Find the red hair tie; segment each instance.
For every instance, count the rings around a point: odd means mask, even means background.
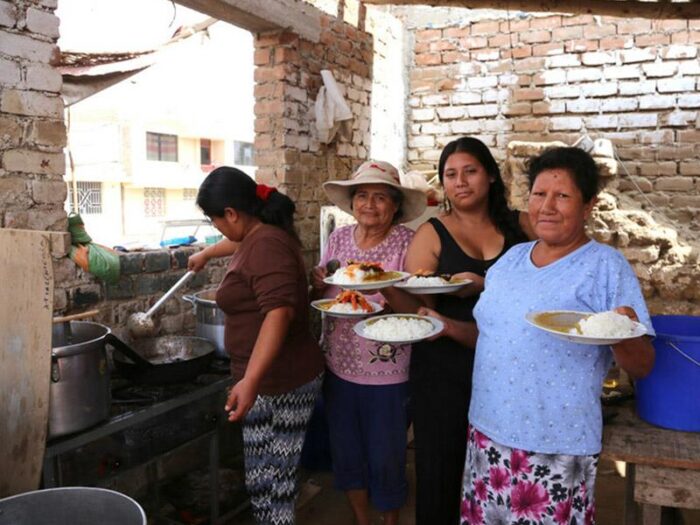
[[[262,184],[258,184],[256,187],[256,196],[265,203],[267,201],[271,193],[277,191],[277,189],[273,187]]]

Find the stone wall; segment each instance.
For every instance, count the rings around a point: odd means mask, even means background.
[[[628,19],[607,17],[557,15],[536,17],[522,13],[508,17],[491,12],[488,19],[465,19],[458,25],[453,17],[445,17],[446,24],[414,30],[414,63],[410,73],[410,115],[408,160],[412,169],[434,170],[443,145],[460,135],[479,136],[502,162],[506,156],[506,146],[512,141],[561,141],[570,145],[585,132],[594,138],[611,138],[623,163],[618,191],[638,202],[641,208],[651,208],[625,173],[625,169],[658,210],[671,220],[680,236],[692,241],[700,240],[700,66],[698,52],[700,21]]]
[[[624,180],[619,177],[617,161],[604,157],[594,157],[602,174],[602,189],[588,225],[589,234],[597,240],[619,249],[632,265],[640,281],[651,314],[681,314],[700,315],[700,251],[682,239],[672,225],[661,223],[621,191]],[[527,179],[525,173],[525,162],[531,157],[540,153],[545,149],[562,143],[538,143],[513,141],[507,146],[507,158],[503,175],[509,194],[510,205],[514,208],[523,210],[527,208]]]
[[[358,27],[343,21],[342,12],[336,17],[323,13],[321,19],[323,28],[320,43],[314,43],[301,39],[298,35],[285,31],[255,35],[255,99],[255,159],[258,181],[278,187],[293,199],[297,206],[296,224],[302,241],[307,266],[312,264],[318,259],[320,206],[326,201],[321,185],[324,181],[348,178],[356,166],[367,158],[370,141],[370,103],[372,59],[372,36],[363,30],[364,9],[361,9]],[[341,138],[327,145],[319,143],[315,130],[314,103],[322,82],[320,74],[321,69],[331,69],[353,113],[352,135],[349,140]]]
[[[63,118],[63,102],[59,94],[62,83],[61,75],[49,65],[58,52],[57,45],[59,20],[54,14],[57,0],[17,0],[12,2],[0,0],[0,227],[39,230],[66,231],[67,219],[63,206],[66,196],[66,188],[62,178],[65,169],[62,149],[66,143],[66,131]]]

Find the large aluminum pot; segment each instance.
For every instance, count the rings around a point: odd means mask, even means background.
[[[102,488],[86,487],[65,487],[33,491],[13,496],[0,500],[0,525],[146,525],[147,521],[146,516],[141,506],[131,498],[118,492]]]
[[[216,290],[213,289],[200,292],[190,295],[183,295],[183,300],[190,302],[193,306],[194,312],[196,319],[196,335],[210,340],[215,343],[216,347],[215,355],[220,358],[229,359],[229,356],[224,347],[225,315],[223,311],[216,305],[215,298]]]
[[[70,335],[65,332],[63,324],[54,324],[52,334],[52,358],[49,415],[49,438],[53,438],[85,429],[107,418],[109,414],[111,400],[110,389],[110,377],[105,348],[105,336],[110,333],[110,328],[97,323],[82,321],[70,321]]]

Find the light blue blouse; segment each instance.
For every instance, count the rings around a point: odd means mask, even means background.
[[[653,330],[636,275],[622,254],[608,246],[591,241],[564,257],[539,269],[530,260],[535,241],[514,246],[488,271],[484,291],[474,311],[479,330],[473,377],[473,388],[469,415],[471,424],[493,440],[507,446],[540,453],[582,455],[596,454],[601,450],[602,420],[600,401],[602,382],[611,364],[612,352],[609,346],[594,346],[572,343],[556,338],[528,324],[524,318],[529,311],[566,310],[600,312],[623,306],[632,306],[651,335]]]

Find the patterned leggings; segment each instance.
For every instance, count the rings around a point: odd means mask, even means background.
[[[298,467],[307,424],[310,418],[321,383],[321,375],[310,382],[285,394],[268,396],[260,395],[242,423],[246,486],[250,497],[255,519],[259,525],[285,525],[294,523],[294,514],[298,485]]]

